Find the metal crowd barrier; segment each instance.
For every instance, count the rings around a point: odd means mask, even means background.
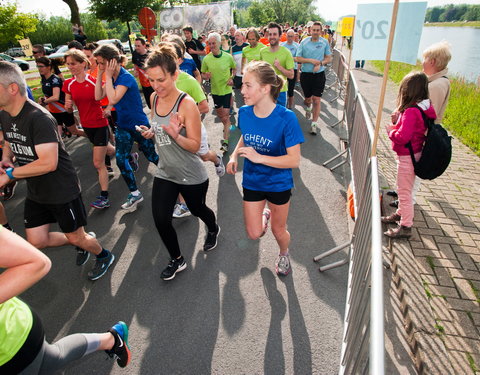
[[[347,152],[350,162],[356,219],[351,240],[315,257],[313,261],[318,261],[347,247],[349,248],[348,256],[341,260],[320,267],[320,272],[349,263],[349,273],[341,361],[339,374],[384,374],[384,320],[383,287],[382,238],[380,214],[380,205],[377,158],[370,156],[374,131],[363,97],[358,91],[353,75],[349,72],[342,122],[346,123],[348,138],[348,149],[325,162],[324,166]]]
[[[345,73],[349,71],[348,65],[346,63],[345,57],[344,55],[340,53],[340,58],[338,63],[338,67],[335,71],[336,77],[335,83],[328,88],[331,88],[337,86],[338,88],[338,92],[336,96],[328,102],[330,102],[331,103],[342,97],[342,92],[345,88],[345,81],[346,77]]]
[[[332,88],[337,82],[337,73],[339,68],[341,52],[337,49],[333,49],[332,54],[332,61],[329,65],[327,63],[326,76],[327,83],[325,88],[328,89]]]

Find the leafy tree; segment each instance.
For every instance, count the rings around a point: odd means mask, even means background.
[[[265,6],[265,2],[254,1],[248,9],[248,17],[252,25],[250,26],[264,26],[270,22],[275,20],[275,15],[273,11],[269,6]]]
[[[38,22],[34,15],[17,12],[17,8],[16,4],[10,4],[8,3],[4,5],[0,5],[0,48],[3,50],[17,43],[17,40],[25,38],[30,32],[35,32]]]
[[[441,7],[435,7],[427,9],[426,16],[426,21],[429,22],[439,22],[440,15],[441,15],[443,11]]]
[[[41,44],[50,43],[55,46],[66,44],[73,39],[70,21],[66,18],[57,16],[53,16],[47,19],[43,16],[39,16],[39,24],[37,30],[34,32],[29,34],[32,44]]]
[[[473,5],[469,7],[463,16],[462,19],[466,21],[476,21],[480,20],[480,5]]]

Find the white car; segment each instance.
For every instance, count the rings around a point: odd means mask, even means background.
[[[68,46],[67,45],[63,45],[58,48],[56,52],[49,55],[48,57],[51,59],[59,58],[63,58],[65,54],[68,50]]]

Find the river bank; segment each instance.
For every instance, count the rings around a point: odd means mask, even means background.
[[[437,22],[425,23],[424,26],[427,27],[471,27],[480,28],[480,21],[460,21],[456,22]]]

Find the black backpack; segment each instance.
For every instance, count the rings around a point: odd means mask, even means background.
[[[433,180],[443,174],[450,162],[452,153],[451,136],[449,136],[446,130],[439,124],[435,124],[433,119],[427,117],[421,108],[417,104],[415,107],[420,111],[427,129],[426,139],[424,143],[421,158],[417,161],[415,160],[412,146],[410,141],[405,145],[409,149],[414,167],[415,175],[423,179]]]

